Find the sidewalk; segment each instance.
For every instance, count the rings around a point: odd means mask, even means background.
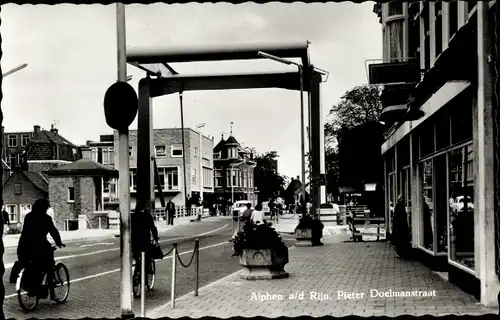
[[[85,230],[63,231],[59,231],[61,238],[63,242],[71,241],[82,240],[104,239],[114,237],[119,237],[119,229],[87,229]],[[174,218],[174,226],[167,226],[165,221],[155,222],[159,232],[163,232],[168,230],[174,227],[187,224],[196,219],[195,217],[191,216],[187,217]],[[17,247],[20,236],[20,234],[13,235],[4,235],[3,240],[5,248],[12,247]],[[203,219],[209,216],[204,216]]]
[[[288,279],[252,281],[240,279],[240,271],[200,289],[198,298],[191,293],[176,299],[175,310],[168,304],[145,315],[151,318],[168,317],[177,318],[186,316],[196,318],[207,316],[226,318],[236,316],[252,317],[257,316],[272,317],[323,316],[327,315],[336,316],[356,315],[361,316],[396,316],[405,314],[418,316],[427,314],[437,316],[451,314],[466,315],[477,315],[491,313],[498,314],[498,309],[490,309],[479,305],[475,299],[441,278],[419,262],[401,260],[397,258],[391,245],[386,242],[358,243],[341,243],[343,237],[339,235],[325,238],[323,247],[296,247],[289,250],[289,262],[284,268],[291,274]],[[408,296],[401,297],[394,294],[402,291]],[[377,293],[384,294],[384,297],[371,297]]]

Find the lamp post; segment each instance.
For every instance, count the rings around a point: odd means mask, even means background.
[[[129,138],[128,129],[118,131],[119,140],[118,145],[119,187],[120,209],[120,236],[121,258],[121,284],[120,301],[122,318],[134,318],[132,307],[133,302],[132,285],[132,268],[131,245],[131,226],[129,177]],[[117,61],[118,81],[127,82],[126,41],[125,5],[121,3],[116,3],[117,48]]]
[[[304,116],[304,108],[303,85],[303,66],[300,64],[287,59],[285,59],[260,51],[258,53],[259,56],[272,60],[288,65],[294,65],[298,67],[300,78],[300,92],[301,114],[301,156],[302,154],[301,161],[301,166],[302,186],[301,188],[303,200],[304,201],[306,200],[305,183],[305,139]]]
[[[24,64],[23,64],[3,74],[2,75],[3,78],[7,77],[7,76],[19,71],[27,67],[29,65],[26,63]]]
[[[205,127],[206,123],[202,123],[198,125],[197,124],[196,128],[199,134],[199,174],[200,194],[200,198],[203,202],[203,189],[204,191],[203,182],[203,167],[202,163],[203,159],[202,152],[202,134],[200,130],[201,128]]]

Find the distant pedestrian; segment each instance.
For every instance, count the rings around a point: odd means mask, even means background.
[[[167,225],[173,225],[174,222],[174,218],[176,209],[175,205],[170,198],[166,206],[167,216]]]
[[[240,221],[245,223],[250,221],[251,219],[252,214],[254,210],[250,207],[252,207],[251,203],[247,203],[246,205],[247,209],[243,212],[241,216]]]
[[[407,214],[403,195],[399,195],[397,199],[396,205],[394,209],[394,223],[393,227],[394,243],[396,247],[396,253],[398,257],[404,258],[408,257],[409,249],[411,248],[410,243],[409,234],[409,230]]]
[[[10,228],[10,223],[9,216],[8,212],[3,209],[2,208],[2,213],[3,227],[2,225],[3,234],[7,234]]]

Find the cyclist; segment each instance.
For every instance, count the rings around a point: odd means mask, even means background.
[[[62,243],[60,235],[51,218],[46,212],[50,207],[49,201],[42,199],[37,199],[33,205],[32,211],[27,214],[25,218],[17,250],[18,259],[22,266],[27,266],[30,262],[34,268],[33,279],[33,287],[28,293],[31,297],[37,294],[44,275],[46,273],[50,275],[55,265],[54,252],[51,243],[46,239],[49,233],[59,248],[66,246]],[[52,285],[53,278],[48,276],[49,285]]]
[[[145,252],[146,261],[149,261],[152,247],[151,244],[151,234],[156,243],[159,240],[158,231],[154,223],[153,218],[146,208],[146,205],[142,205],[137,202],[136,208],[131,218],[131,229],[132,251],[134,260],[139,263],[141,256],[141,252]],[[146,263],[149,272],[150,263]]]

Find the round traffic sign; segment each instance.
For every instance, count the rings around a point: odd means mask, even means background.
[[[112,128],[117,130],[126,129],[134,120],[137,114],[138,108],[138,97],[133,87],[126,82],[120,82],[115,83],[109,87],[105,94],[104,101],[104,108],[106,123]]]

